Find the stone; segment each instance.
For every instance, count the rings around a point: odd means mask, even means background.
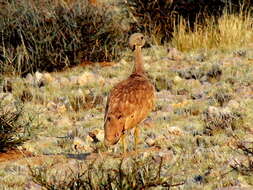
[[[184,54],[183,56],[182,52],[179,51],[175,48],[168,48],[168,58],[175,61],[179,61],[184,59]]]
[[[185,133],[178,127],[176,126],[170,126],[172,127],[168,127],[168,131],[170,135],[181,136]]]
[[[92,152],[93,150],[92,148],[85,143],[82,139],[78,137],[74,137],[73,144],[73,149],[79,152],[79,151]]]
[[[147,118],[143,121],[144,126],[151,128],[154,127],[154,122],[152,118],[149,117]]]
[[[149,137],[145,139],[145,143],[150,147],[154,146],[156,142],[157,141],[153,138]]]
[[[176,76],[173,78],[173,82],[176,84],[178,84],[184,80],[180,77],[178,76]]]
[[[45,84],[49,84],[53,82],[55,79],[48,73],[44,73],[42,77],[42,81],[43,80]]]
[[[99,129],[96,129],[94,130],[90,132],[89,131],[89,135],[88,133],[89,137],[91,137],[93,141],[91,141],[96,143],[97,142],[103,142],[104,140],[104,131]]]
[[[28,73],[26,76],[26,82],[31,85],[34,85],[34,79],[31,73]]]
[[[43,74],[37,71],[34,76],[34,84],[38,86],[39,87],[40,87],[44,86],[43,75]]]
[[[235,100],[230,100],[227,105],[227,107],[231,108],[232,109],[239,109],[240,108],[240,104]]]
[[[59,83],[61,87],[64,87],[72,84],[76,84],[77,82],[76,83],[76,78],[74,77],[72,78],[71,76],[70,79],[69,79],[65,77],[60,77],[58,80]]]
[[[77,84],[81,86],[86,85],[90,83],[94,82],[98,79],[97,78],[92,72],[85,71],[87,72],[85,72],[80,76],[77,78]]]
[[[27,183],[26,184],[24,188],[24,190],[42,190],[43,189],[41,185],[40,187],[40,185],[33,182],[34,181],[30,181]]]

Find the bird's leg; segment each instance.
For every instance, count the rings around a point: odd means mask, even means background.
[[[134,132],[134,136],[135,146],[135,150],[136,152],[137,148],[139,141],[140,130],[138,126],[136,126]]]
[[[127,152],[126,151],[126,140],[125,139],[126,135],[124,132],[121,137],[121,142],[123,153]]]

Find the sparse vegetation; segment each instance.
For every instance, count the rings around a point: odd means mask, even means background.
[[[51,190],[56,189],[73,189],[77,190],[82,189],[97,189],[101,190],[106,189],[146,189],[152,187],[164,187],[169,188],[183,185],[184,181],[173,183],[175,180],[173,176],[169,172],[169,170],[164,171],[164,162],[161,157],[159,161],[154,159],[151,155],[150,157],[144,158],[139,157],[131,159],[120,159],[116,160],[106,159],[100,159],[92,161],[88,161],[89,163],[80,162],[76,162],[75,167],[63,173],[61,171],[55,172],[56,163],[53,164],[35,167],[30,167],[30,171],[33,181],[41,186]],[[60,180],[59,176],[63,176]],[[55,178],[55,180],[51,179]]]
[[[0,2],[0,21],[6,25],[1,28],[0,45],[0,99],[0,138],[0,160],[0,189],[15,189],[19,190],[27,188],[62,189],[128,189],[154,189],[215,190],[237,187],[252,189],[253,123],[253,62],[252,7],[239,9],[233,8],[216,18],[204,17],[204,26],[201,21],[191,24],[184,15],[178,21],[171,36],[163,27],[155,29],[150,37],[155,40],[149,40],[151,47],[143,48],[143,58],[148,76],[156,88],[156,107],[141,125],[141,140],[138,153],[133,151],[132,134],[128,135],[129,147],[127,154],[119,154],[120,145],[115,145],[112,152],[103,146],[104,131],[103,126],[106,97],[113,86],[131,73],[133,58],[133,53],[125,47],[128,34],[138,31],[152,32],[151,28],[163,23],[151,24],[157,21],[159,9],[154,10],[157,17],[153,16],[148,22],[143,22],[145,29],[131,23],[141,23],[142,16],[134,15],[137,20],[133,21],[126,12],[125,1],[101,1],[97,0],[97,4],[85,6],[88,1],[71,0],[61,1],[37,1],[25,0]],[[101,64],[83,64],[56,72],[49,72],[69,65],[73,66],[83,60],[98,61],[109,60],[115,59],[116,64],[101,68]],[[23,153],[18,158],[14,151],[8,151],[18,146]],[[148,6],[139,7],[142,11],[151,5],[162,1],[147,1]],[[86,27],[86,21],[92,21],[89,30],[80,29]],[[160,40],[166,41],[166,37],[172,39],[163,45],[158,45]],[[83,18],[86,13],[97,18]],[[113,31],[111,37],[107,32],[116,27],[118,29]],[[91,46],[86,49],[88,34]],[[105,15],[109,14],[108,20],[101,20]],[[24,77],[14,74],[30,73]],[[233,12],[233,9],[244,10],[245,12]],[[78,35],[83,31],[86,38]],[[100,47],[100,49],[88,49],[91,47]],[[186,10],[192,8],[184,4]],[[231,0],[235,6],[238,1]],[[195,1],[179,1],[190,3]],[[124,25],[123,32],[118,35]],[[118,14],[111,14],[113,10]],[[115,50],[109,51],[112,46]],[[18,99],[19,105],[15,104]]]
[[[28,124],[30,123],[24,123],[24,121],[22,121],[22,116],[23,108],[21,105],[11,106],[7,104],[6,106],[3,102],[3,100],[1,97],[0,102],[0,152],[3,152],[14,148],[28,140]]]
[[[60,70],[64,68],[82,63],[82,61],[106,61],[119,60],[122,49],[125,46],[128,36],[122,27],[113,17],[113,11],[104,6],[95,6],[91,4],[86,0],[82,1],[78,0],[69,5],[59,1],[34,1],[26,0],[21,2],[17,1],[8,1],[3,4],[3,9],[8,11],[3,11],[0,22],[1,28],[1,43],[0,48],[1,56],[0,73],[7,73],[11,74],[16,73],[24,75],[30,72],[34,72],[38,70],[43,71],[51,71]]]

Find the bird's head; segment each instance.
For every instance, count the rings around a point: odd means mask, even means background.
[[[112,115],[107,117],[104,126],[104,142],[106,146],[109,146],[114,145],[119,141],[121,136],[122,136],[124,129],[124,124],[120,117],[118,116],[119,117]]]
[[[142,47],[145,45],[145,38],[143,34],[139,33],[135,33],[131,35],[129,39],[129,45],[132,50],[134,50],[137,46]]]

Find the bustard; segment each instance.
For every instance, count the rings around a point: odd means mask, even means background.
[[[151,82],[148,79],[145,73],[143,65],[143,61],[141,49],[145,42],[144,35],[140,33],[136,33],[131,35],[129,41],[130,48],[134,48],[135,62],[134,68],[132,74],[126,79],[120,82],[113,87],[108,97],[105,111],[104,122],[104,142],[106,146],[114,145],[121,139],[122,144],[124,153],[126,151],[125,140],[126,131],[134,128],[135,151],[137,149],[138,139],[140,131],[138,124],[145,119],[154,106],[154,101],[155,97],[154,95],[155,89]]]

